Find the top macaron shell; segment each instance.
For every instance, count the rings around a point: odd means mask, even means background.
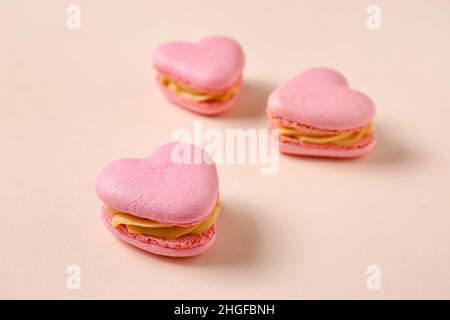
[[[199,147],[180,143],[170,143],[157,148],[147,159],[136,159],[132,158],[113,161],[103,168],[97,177],[96,190],[99,197],[105,204],[117,210],[143,218],[165,223],[182,226],[194,224],[204,220],[212,211],[216,204],[219,191],[216,167],[209,155]],[[184,146],[194,155],[197,151],[206,160],[201,163],[175,163],[172,158],[172,149],[177,146]]]
[[[362,93],[349,88],[346,78],[335,70],[324,68],[314,68],[301,73],[283,85],[277,88],[270,96],[268,102],[268,111],[288,120],[320,129],[335,130],[350,130],[367,125],[372,119],[375,113],[375,107],[371,99]]]
[[[156,48],[153,55],[153,59],[154,67],[162,74],[172,79],[187,85],[192,88],[202,91],[211,92],[220,92],[229,89],[241,79],[241,75],[244,65],[244,54],[239,44],[234,40],[228,37],[220,36],[213,36],[201,40],[197,43],[177,42],[171,42],[165,43]]]

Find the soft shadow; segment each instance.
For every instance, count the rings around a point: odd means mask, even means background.
[[[363,158],[367,164],[386,165],[406,164],[415,160],[413,151],[407,148],[412,145],[405,143],[401,143],[397,138],[395,127],[389,125],[381,122],[375,122],[376,145],[372,152]]]
[[[242,85],[242,87],[234,105],[220,117],[223,118],[252,118],[265,116],[265,110],[267,106],[267,100],[270,94],[275,88],[275,86],[268,83],[257,80],[245,80]]]
[[[259,252],[260,237],[256,223],[248,213],[256,210],[250,207],[245,203],[240,202],[236,203],[228,203],[221,200],[221,213],[217,221],[217,235],[214,243],[211,248],[197,256],[181,258],[174,258],[158,256],[154,258],[169,263],[200,266],[205,265],[227,265],[242,266],[252,264],[258,256]]]

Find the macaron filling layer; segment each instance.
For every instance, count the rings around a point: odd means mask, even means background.
[[[106,206],[106,208],[113,216],[110,224],[115,228],[121,225],[124,225],[129,233],[133,234],[151,236],[166,239],[174,239],[186,235],[199,235],[207,231],[215,223],[220,212],[220,206],[218,201],[210,214],[202,221],[192,225],[186,226],[179,226],[159,222],[134,216],[128,213],[121,212],[110,207]]]
[[[371,135],[373,132],[373,127],[372,123],[370,123],[363,127],[353,130],[341,132],[334,132],[303,130],[282,125],[277,125],[277,127],[280,131],[280,136],[283,136],[297,139],[298,140],[303,143],[309,143],[323,145],[328,144],[344,146],[349,146],[356,143],[365,137]]]
[[[202,103],[210,103],[225,102],[231,99],[237,92],[240,86],[240,82],[228,89],[224,91],[220,92],[212,92],[210,93],[198,90],[188,86],[180,82],[163,75],[159,75],[158,80],[161,84],[169,90],[173,92],[182,96],[187,99]]]

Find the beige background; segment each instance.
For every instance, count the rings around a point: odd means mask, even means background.
[[[190,1],[179,1],[2,1],[0,5],[0,192],[1,196],[0,269],[0,298],[418,298],[450,298],[449,166],[450,154],[450,94],[448,77],[450,72],[450,1],[376,1],[382,10],[382,30],[371,31],[366,28],[366,8],[372,1]],[[101,204],[94,191],[95,174],[109,161],[121,157],[145,157],[160,143],[168,141],[174,128],[192,129],[194,119],[203,119],[205,127],[230,128],[262,128],[266,127],[265,104],[269,92],[304,68],[325,65],[343,71],[353,86],[369,94],[377,104],[376,129],[380,143],[373,153],[355,162],[281,157],[279,175],[262,177],[255,165],[220,165],[219,171],[223,208],[217,242],[209,252],[194,258],[176,260],[149,255],[114,239],[99,220]],[[168,104],[157,90],[151,63],[151,51],[159,42],[178,39],[193,41],[210,34],[227,34],[241,41],[247,57],[244,91],[233,109],[219,118],[203,118]],[[66,27],[66,7],[74,2],[82,7],[81,31],[69,31]],[[72,292],[66,288],[66,266],[78,264],[82,271],[82,290]],[[366,267],[376,263],[382,271],[382,290],[366,289]]]

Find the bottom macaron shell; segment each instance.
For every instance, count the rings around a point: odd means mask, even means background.
[[[198,255],[208,249],[214,242],[216,235],[216,229],[215,224],[201,235],[187,235],[174,239],[164,239],[148,236],[131,234],[127,231],[125,226],[119,226],[115,229],[111,224],[112,215],[103,209],[102,212],[102,219],[106,227],[116,236],[121,240],[141,249],[154,254],[173,257],[186,257]]]
[[[159,84],[160,89],[168,100],[177,105],[185,108],[191,111],[204,115],[216,115],[221,113],[230,108],[236,99],[238,92],[237,92],[228,100],[224,102],[204,103],[199,102],[185,98],[179,94],[175,93],[167,88],[163,85]]]
[[[363,156],[374,148],[376,143],[376,139],[374,138],[367,146],[351,149],[336,149],[323,147],[319,148],[312,148],[292,143],[285,142],[279,141],[279,148],[280,152],[287,154],[317,157],[342,158],[354,158]]]

